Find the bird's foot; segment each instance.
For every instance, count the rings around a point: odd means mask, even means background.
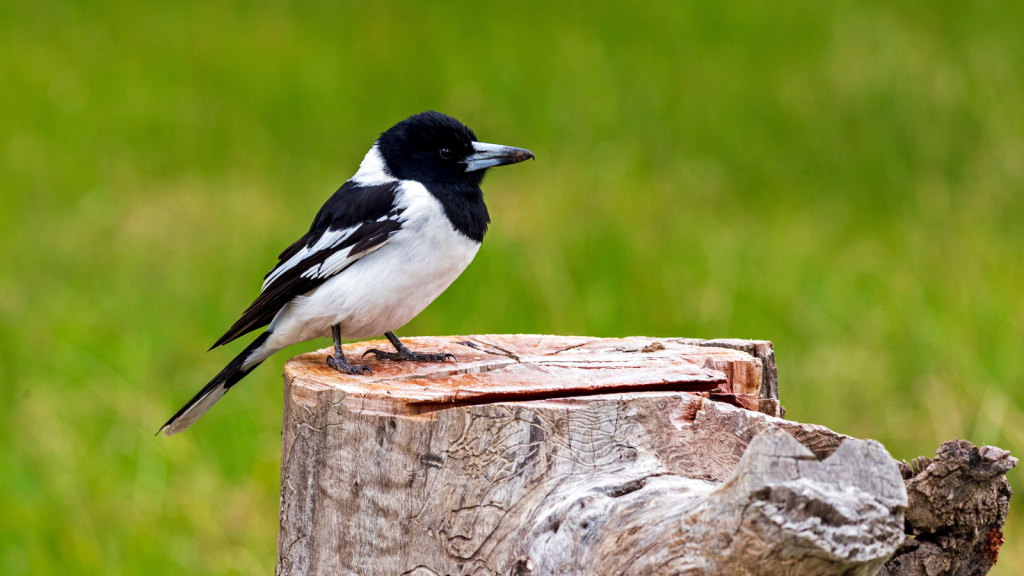
[[[328,366],[344,374],[351,375],[361,375],[369,373],[371,376],[373,373],[369,366],[363,365],[353,365],[344,360],[340,363],[336,362],[334,356],[328,356],[326,362]]]
[[[430,362],[439,363],[449,361],[447,360],[457,361],[457,357],[449,353],[419,353],[404,349],[397,352],[388,352],[377,349],[370,349],[363,353],[363,359],[368,354],[373,354],[377,360],[407,361],[418,362]]]

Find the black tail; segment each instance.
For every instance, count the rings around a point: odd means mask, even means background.
[[[235,384],[243,378],[260,364],[262,360],[244,369],[243,365],[252,353],[264,345],[271,332],[267,331],[258,337],[237,356],[215,377],[178,411],[157,433],[163,432],[167,436],[183,431],[193,424]]]

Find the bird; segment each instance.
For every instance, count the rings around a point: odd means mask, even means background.
[[[277,264],[265,275],[259,295],[210,350],[263,327],[267,328],[162,426],[157,434],[172,435],[188,429],[237,383],[278,350],[293,344],[323,337],[333,338],[334,354],[326,359],[328,365],[344,375],[372,375],[371,367],[349,362],[342,351],[341,339],[363,339],[384,334],[396,351],[369,350],[378,360],[428,362],[455,360],[453,354],[411,352],[394,333],[415,317],[455,281],[475,257],[491,220],[480,187],[486,173],[492,168],[534,159],[534,154],[526,149],[479,142],[474,132],[459,120],[434,110],[407,117],[379,135],[353,175],[320,208],[307,232],[280,253]]]

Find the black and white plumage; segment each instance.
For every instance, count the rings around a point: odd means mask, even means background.
[[[349,365],[341,351],[339,338],[357,339],[386,334],[396,348],[396,353],[376,351],[378,358],[443,361],[445,355],[426,355],[409,352],[392,333],[415,317],[462,273],[473,259],[486,232],[489,217],[480,186],[487,169],[534,158],[528,150],[477,142],[474,132],[455,119],[434,111],[409,117],[382,134],[364,158],[356,174],[326,201],[306,234],[281,253],[277,264],[265,277],[260,295],[213,347],[220,346],[259,328],[268,327],[160,429],[167,435],[183,431],[201,417],[229,389],[273,353],[289,345],[321,337],[334,337],[336,351],[332,365],[349,374],[367,373],[366,367]]]

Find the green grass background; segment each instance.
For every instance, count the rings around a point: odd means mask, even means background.
[[[1024,4],[1017,2],[825,2],[607,3],[524,0],[520,2],[69,2],[0,2],[0,574],[271,574],[276,554],[282,363],[295,354],[326,345],[326,340],[293,347],[269,360],[189,432],[169,439],[152,436],[160,424],[246,344],[204,352],[252,299],[277,253],[304,232],[319,205],[350,175],[377,134],[409,114],[432,108],[460,117],[486,141],[529,147],[537,161],[491,173],[484,187],[494,223],[478,257],[458,281],[399,335],[501,332],[759,338],[776,342],[782,399],[791,418],[882,441],[898,459],[930,453],[953,436],[1024,452]],[[1024,560],[1024,507],[1015,501],[997,574],[1016,574]]]

